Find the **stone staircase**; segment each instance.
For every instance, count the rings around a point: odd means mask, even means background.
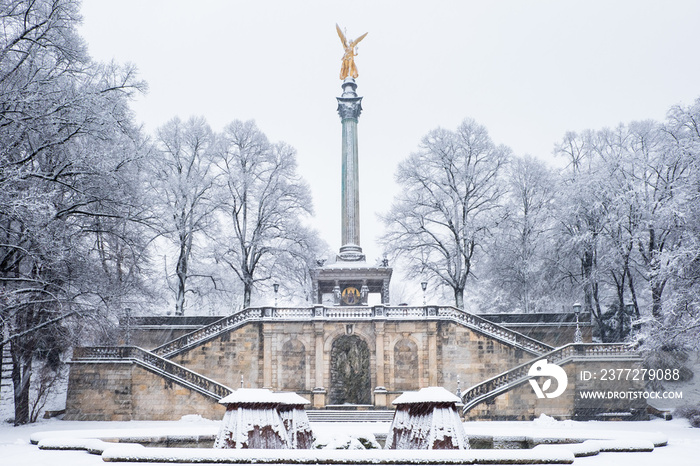
[[[548,363],[564,364],[575,359],[602,359],[609,360],[617,358],[638,358],[637,354],[629,345],[621,344],[571,343],[544,354],[473,386],[463,392],[462,399],[464,404],[463,413],[465,414],[480,403],[489,401],[523,383],[532,378],[528,373],[531,366],[538,360],[546,359]]]
[[[148,370],[184,387],[188,388],[216,401],[230,394],[232,389],[193,371],[141,348],[130,346],[122,346],[118,347],[87,347],[75,348],[73,357],[73,361],[110,362],[122,362],[127,361],[136,363]]]
[[[12,361],[9,344],[2,346],[1,358],[0,362],[1,366],[0,371],[0,400],[4,400],[13,396],[12,378],[11,380],[12,372]]]
[[[393,420],[394,410],[357,410],[335,409],[320,409],[318,410],[307,410],[307,415],[310,422],[390,422]]]
[[[225,333],[241,327],[251,322],[266,321],[302,321],[332,319],[340,319],[352,321],[377,319],[386,320],[411,320],[434,319],[452,321],[512,346],[522,349],[534,355],[539,355],[551,351],[553,347],[487,320],[481,317],[450,306],[396,307],[382,306],[366,307],[331,307],[318,306],[310,308],[247,308],[171,341],[150,351],[132,346],[108,347],[91,347],[75,348],[73,361],[131,361],[173,382],[196,391],[217,401],[231,393],[231,389],[169,360],[174,356],[216,338]],[[341,412],[325,413],[330,418],[362,418],[370,415],[351,411],[352,415]],[[389,412],[384,417],[393,416],[393,410]]]
[[[75,348],[73,361],[101,361],[105,362],[130,361],[177,384],[191,389],[217,401],[231,393],[232,389],[169,360],[174,356],[252,322],[267,321],[287,321],[340,320],[355,321],[379,319],[386,321],[403,321],[433,319],[453,322],[539,357],[552,351],[552,347],[543,343],[478,316],[450,306],[394,307],[385,306],[363,307],[331,307],[318,306],[310,308],[247,308],[171,341],[150,351],[132,346],[110,347],[91,347]],[[358,422],[390,419],[394,411],[376,414],[376,419],[370,419],[374,414],[357,414],[361,411],[328,411],[318,415],[333,419],[359,419]]]
[[[73,361],[108,362],[132,362],[172,382],[202,394],[212,400],[217,401],[231,393],[232,389],[169,360],[174,356],[252,322],[280,321],[284,322],[340,320],[349,322],[367,320],[399,321],[434,320],[451,321],[531,354],[533,358],[529,361],[484,381],[464,391],[462,396],[465,414],[480,403],[489,401],[529,380],[528,372],[533,363],[542,359],[561,365],[575,359],[590,359],[609,360],[638,357],[632,349],[622,344],[596,344],[574,343],[555,349],[550,346],[478,316],[450,306],[396,307],[383,306],[347,308],[317,306],[312,308],[248,308],[205,326],[150,351],[134,346],[75,348]],[[393,410],[332,409],[310,410],[310,420],[314,422],[390,422],[393,417]]]

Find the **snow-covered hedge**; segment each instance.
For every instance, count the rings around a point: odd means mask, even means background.
[[[381,445],[377,442],[376,437],[371,433],[358,433],[328,434],[318,433],[313,448],[318,449],[341,450],[365,450],[382,449]]]

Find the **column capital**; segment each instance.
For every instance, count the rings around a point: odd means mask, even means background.
[[[342,85],[343,91],[341,97],[336,97],[338,104],[338,108],[337,110],[342,120],[349,119],[353,119],[357,122],[362,110],[361,102],[363,97],[359,97],[356,92],[357,85],[353,78],[346,78]]]

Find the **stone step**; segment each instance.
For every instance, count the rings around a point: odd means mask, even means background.
[[[11,390],[12,384],[11,375],[12,377],[12,359],[9,344],[2,347],[2,360],[0,376],[0,388],[4,392],[7,390]]]
[[[307,410],[307,414],[310,422],[390,422],[393,420],[394,410],[337,410],[319,409],[317,410]]]

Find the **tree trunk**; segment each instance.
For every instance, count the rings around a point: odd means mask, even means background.
[[[31,376],[31,351],[28,355],[25,348],[20,347],[14,340],[11,344],[12,365],[12,375],[14,394],[14,400],[15,414],[14,425],[17,426],[29,423],[29,414],[30,410],[29,401],[29,396]]]
[[[251,296],[252,287],[249,283],[245,282],[244,286],[243,307],[244,309],[249,307],[250,306]]]
[[[662,243],[657,242],[655,229],[650,228],[647,249],[646,259],[648,263],[650,274],[650,285],[652,296],[652,315],[659,323],[663,320],[662,297],[663,290],[665,286],[665,280],[660,279],[660,268],[658,256],[661,254],[663,247]]]
[[[626,313],[624,296],[625,284],[625,280],[627,275],[624,271],[619,277],[613,272],[611,272],[615,284],[618,302],[617,321],[618,326],[617,331],[617,341],[623,341],[625,336],[624,333],[624,322]]]
[[[459,309],[464,309],[464,302],[463,297],[464,289],[462,288],[455,288],[454,290],[455,302],[455,306]]]
[[[640,318],[640,314],[639,309],[636,293],[634,286],[633,279],[629,267],[627,267],[628,287],[630,291],[634,308],[635,318],[638,319]]]
[[[600,304],[599,289],[598,283],[593,283],[593,296],[595,308],[595,312],[599,317],[598,321],[599,321],[601,340],[603,342],[608,342],[609,338],[607,330],[603,318],[603,312]]]
[[[652,280],[651,286],[652,300],[652,315],[657,322],[662,322],[663,318],[662,296],[665,285],[665,281]]]
[[[176,268],[176,273],[178,285],[177,290],[175,308],[175,315],[181,316],[184,315],[185,309],[185,299],[188,264],[188,250],[186,240],[181,239],[180,250]]]

